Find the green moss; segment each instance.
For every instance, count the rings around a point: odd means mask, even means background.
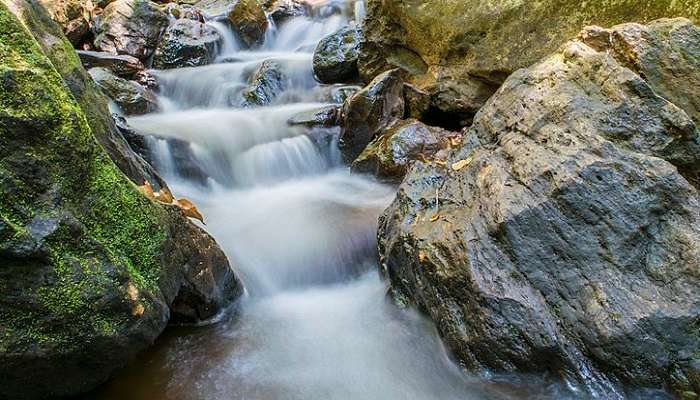
[[[96,336],[115,335],[133,318],[126,287],[132,283],[144,298],[158,295],[159,259],[165,238],[168,218],[166,211],[140,194],[135,187],[118,169],[98,144],[82,109],[68,90],[61,76],[28,31],[4,5],[0,2],[0,149],[4,157],[0,160],[0,217],[11,224],[16,239],[29,243],[34,239],[25,227],[33,220],[55,220],[57,227],[41,240],[50,253],[37,261],[19,261],[27,273],[40,268],[50,268],[42,278],[13,289],[13,298],[23,301],[0,305],[0,348],[11,348],[16,351],[37,346],[51,346],[66,352],[83,345],[84,341]],[[79,62],[74,52],[63,43],[56,43],[52,54],[69,68]],[[147,312],[152,303],[143,300]],[[117,300],[109,299],[108,293],[117,296]],[[8,264],[0,268],[14,268]]]

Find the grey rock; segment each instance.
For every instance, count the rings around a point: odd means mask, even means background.
[[[276,62],[272,60],[265,60],[253,74],[250,79],[250,86],[242,92],[243,102],[243,107],[248,107],[268,105],[274,101],[287,87],[287,78],[283,73],[280,65]]]
[[[340,113],[340,107],[336,105],[329,106],[326,106],[318,109],[302,112],[291,117],[288,121],[288,125],[299,125],[309,127],[329,127],[338,125]]]
[[[119,77],[127,79],[131,79],[138,73],[145,69],[143,63],[137,58],[127,55],[114,55],[106,52],[86,51],[76,51],[84,67],[87,69],[98,67],[106,68]]]
[[[113,54],[125,54],[133,56],[145,62],[154,52],[162,33],[169,25],[168,15],[156,4],[148,0],[116,0],[105,7],[99,19],[99,23],[95,28],[95,47],[99,50]]]
[[[129,81],[118,77],[105,68],[93,68],[88,71],[90,75],[104,93],[118,105],[125,114],[130,115],[137,115],[155,111],[158,109],[157,100],[151,92],[139,84],[133,81]]]
[[[424,161],[446,155],[444,150],[440,155],[441,150],[449,149],[452,143],[460,144],[462,136],[457,132],[451,132],[438,127],[427,126],[414,118],[397,122],[388,128],[371,142],[352,164],[352,172],[372,174],[383,180],[391,182],[400,182],[406,174],[410,165],[416,161]]]
[[[179,19],[167,28],[156,50],[153,65],[156,69],[167,69],[208,65],[215,59],[221,40],[219,33],[214,29],[200,22],[189,19]]]
[[[275,0],[269,1],[265,5],[268,12],[274,22],[278,25],[293,17],[308,16],[309,12],[308,6],[301,1],[297,0]]]
[[[350,26],[345,27],[321,40],[315,50],[313,60],[313,70],[318,80],[323,83],[340,83],[357,81],[359,77],[358,66],[359,49],[362,38],[362,30],[358,27]]]
[[[403,84],[398,70],[391,70],[377,76],[369,85],[351,97],[344,103],[341,118],[343,122],[339,145],[344,161],[349,164],[354,160],[375,137],[395,121],[402,118],[404,114]]]
[[[582,392],[607,398],[621,398],[620,386],[665,388],[678,395],[700,393],[700,334],[700,198],[696,184],[700,165],[700,133],[692,117],[699,109],[691,102],[673,104],[672,99],[690,99],[698,90],[698,69],[686,68],[696,51],[698,28],[683,19],[657,21],[647,26],[623,25],[610,30],[625,52],[601,49],[577,39],[536,65],[513,74],[477,115],[473,126],[466,131],[462,147],[449,154],[446,163],[416,162],[401,186],[396,199],[380,220],[379,240],[381,269],[397,301],[418,306],[435,321],[448,346],[465,367],[476,370],[550,372],[580,387]],[[660,96],[668,82],[645,78],[644,68],[628,68],[633,43],[645,43],[639,59],[678,57],[678,63],[650,64],[661,77],[678,65],[677,80],[690,83]]]

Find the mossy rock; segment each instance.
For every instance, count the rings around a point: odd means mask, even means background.
[[[3,155],[0,165],[0,365],[0,398],[19,398],[28,399],[71,395],[88,390],[106,379],[134,355],[152,343],[165,327],[173,311],[184,310],[183,302],[189,302],[195,308],[178,314],[180,320],[205,318],[217,312],[224,303],[240,293],[240,286],[222,252],[208,235],[190,223],[173,207],[164,207],[144,197],[111,160],[95,138],[85,113],[53,63],[35,39],[42,31],[30,32],[17,16],[32,14],[34,3],[0,2],[0,151]],[[222,295],[218,297],[193,289],[199,273],[214,278]]]
[[[547,0],[532,1],[518,0],[438,0],[427,2],[420,0],[400,0],[394,1],[368,0],[365,33],[366,38],[360,59],[360,71],[367,82],[383,70],[400,67],[411,77],[411,82],[431,93],[434,107],[463,119],[465,115],[473,115],[497,89],[509,74],[518,69],[529,66],[555,50],[587,25],[611,26],[629,22],[645,22],[666,17],[686,17],[696,22],[700,21],[700,3],[695,0],[609,0],[599,1]]]

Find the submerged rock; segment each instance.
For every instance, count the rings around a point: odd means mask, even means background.
[[[607,0],[604,6],[597,2],[546,0],[533,4],[523,1],[471,0],[443,0],[427,3],[414,0],[368,0],[364,30],[366,39],[362,46],[359,65],[362,77],[367,82],[386,69],[400,68],[410,77],[409,82],[430,93],[435,114],[444,114],[441,118],[458,119],[461,125],[468,125],[476,112],[498,88],[508,75],[518,69],[528,66],[554,51],[577,33],[584,24],[594,24],[608,26],[631,21],[643,22],[665,17],[684,16],[700,21],[700,9],[694,0],[637,2],[633,5],[627,0]]]
[[[96,36],[94,45],[100,50],[113,54],[125,54],[133,56],[145,62],[153,55],[162,33],[169,25],[168,15],[156,4],[148,0],[116,0],[105,7],[95,28]]]
[[[318,80],[323,83],[339,83],[350,82],[358,80],[359,74],[357,65],[358,61],[360,43],[362,39],[362,30],[358,27],[345,27],[321,40],[315,49],[313,60],[313,70]]]
[[[265,60],[253,74],[250,79],[250,87],[243,91],[242,95],[243,99],[243,107],[247,107],[268,105],[286,89],[287,85],[287,78],[283,73],[280,64],[272,60]]]
[[[263,8],[257,0],[236,0],[232,6],[230,6],[228,13],[228,19],[233,29],[238,35],[239,39],[248,47],[253,47],[262,43],[265,33],[268,28],[268,22],[267,17]]]
[[[106,68],[119,77],[127,79],[134,78],[134,76],[145,69],[143,63],[137,58],[127,55],[114,55],[106,52],[84,51],[76,51],[84,67],[87,69],[98,67]]]
[[[35,1],[8,0],[0,4],[0,63],[3,73],[0,88],[3,110],[0,114],[0,222],[0,329],[0,377],[0,398],[34,399],[75,395],[95,387],[147,346],[163,331],[169,319],[192,321],[211,317],[242,291],[240,283],[211,237],[187,220],[177,207],[158,204],[141,195],[135,186],[124,176],[95,139],[106,140],[111,134],[92,130],[104,128],[100,120],[90,121],[102,108],[96,88],[82,79],[85,73],[70,46],[55,46],[68,41]],[[22,17],[22,23],[10,10]]]
[[[156,51],[153,63],[154,67],[160,69],[167,69],[198,66],[206,65],[212,62],[215,58],[217,54],[217,49],[221,41],[219,33],[214,29],[200,22],[189,19],[180,19],[175,22],[166,30]]]
[[[450,154],[445,165],[436,162],[416,163],[400,187],[397,198],[379,222],[381,270],[397,300],[421,307],[436,323],[447,344],[464,365],[472,369],[555,373],[592,395],[619,399],[619,386],[667,388],[677,394],[700,393],[700,337],[697,326],[700,316],[700,198],[697,184],[700,171],[700,131],[693,119],[699,110],[693,100],[700,90],[698,60],[700,29],[683,19],[658,21],[646,26],[627,24],[609,30],[587,29],[580,40],[570,41],[560,51],[536,65],[514,73],[475,118],[474,125],[465,132],[464,146]],[[670,81],[656,77],[674,76]]]
[[[367,86],[347,100],[343,106],[341,118],[343,122],[339,145],[344,161],[349,164],[353,161],[376,136],[387,128],[390,124],[403,117],[404,111],[403,86],[398,70],[391,70],[380,75]]]
[[[129,115],[136,115],[156,111],[158,108],[157,100],[153,94],[139,84],[133,81],[129,81],[118,77],[105,68],[92,68],[88,72],[103,92],[119,106],[123,112]]]
[[[460,143],[460,133],[451,132],[438,127],[428,126],[415,119],[410,119],[395,123],[379,136],[372,141],[352,164],[353,172],[367,173],[372,174],[383,180],[394,182],[400,182],[406,174],[410,165],[416,160],[425,161],[433,157],[441,150],[449,149],[452,141]]]

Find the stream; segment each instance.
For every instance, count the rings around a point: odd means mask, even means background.
[[[311,62],[315,44],[324,36],[362,17],[362,3],[336,1],[319,8],[313,18],[296,17],[270,31],[261,47],[253,51],[241,50],[233,34],[222,23],[210,22],[225,38],[216,63],[207,66],[155,72],[160,85],[161,112],[128,119],[132,128],[146,136],[157,166],[177,196],[191,199],[205,216],[206,227],[226,252],[246,286],[246,295],[227,313],[205,327],[170,327],[156,345],[88,398],[104,400],[223,399],[317,400],[562,399],[568,392],[540,377],[516,375],[498,376],[475,376],[464,373],[450,358],[431,323],[416,312],[395,307],[386,297],[386,285],[376,273],[376,220],[393,199],[395,190],[368,177],[351,174],[341,163],[337,148],[338,128],[310,128],[290,126],[287,121],[296,114],[332,103],[334,87],[320,86],[313,78]],[[237,108],[251,73],[266,59],[280,64],[286,77],[286,91],[267,107]],[[189,165],[184,168],[172,142],[184,143]],[[203,171],[208,178],[199,176],[191,171]]]

